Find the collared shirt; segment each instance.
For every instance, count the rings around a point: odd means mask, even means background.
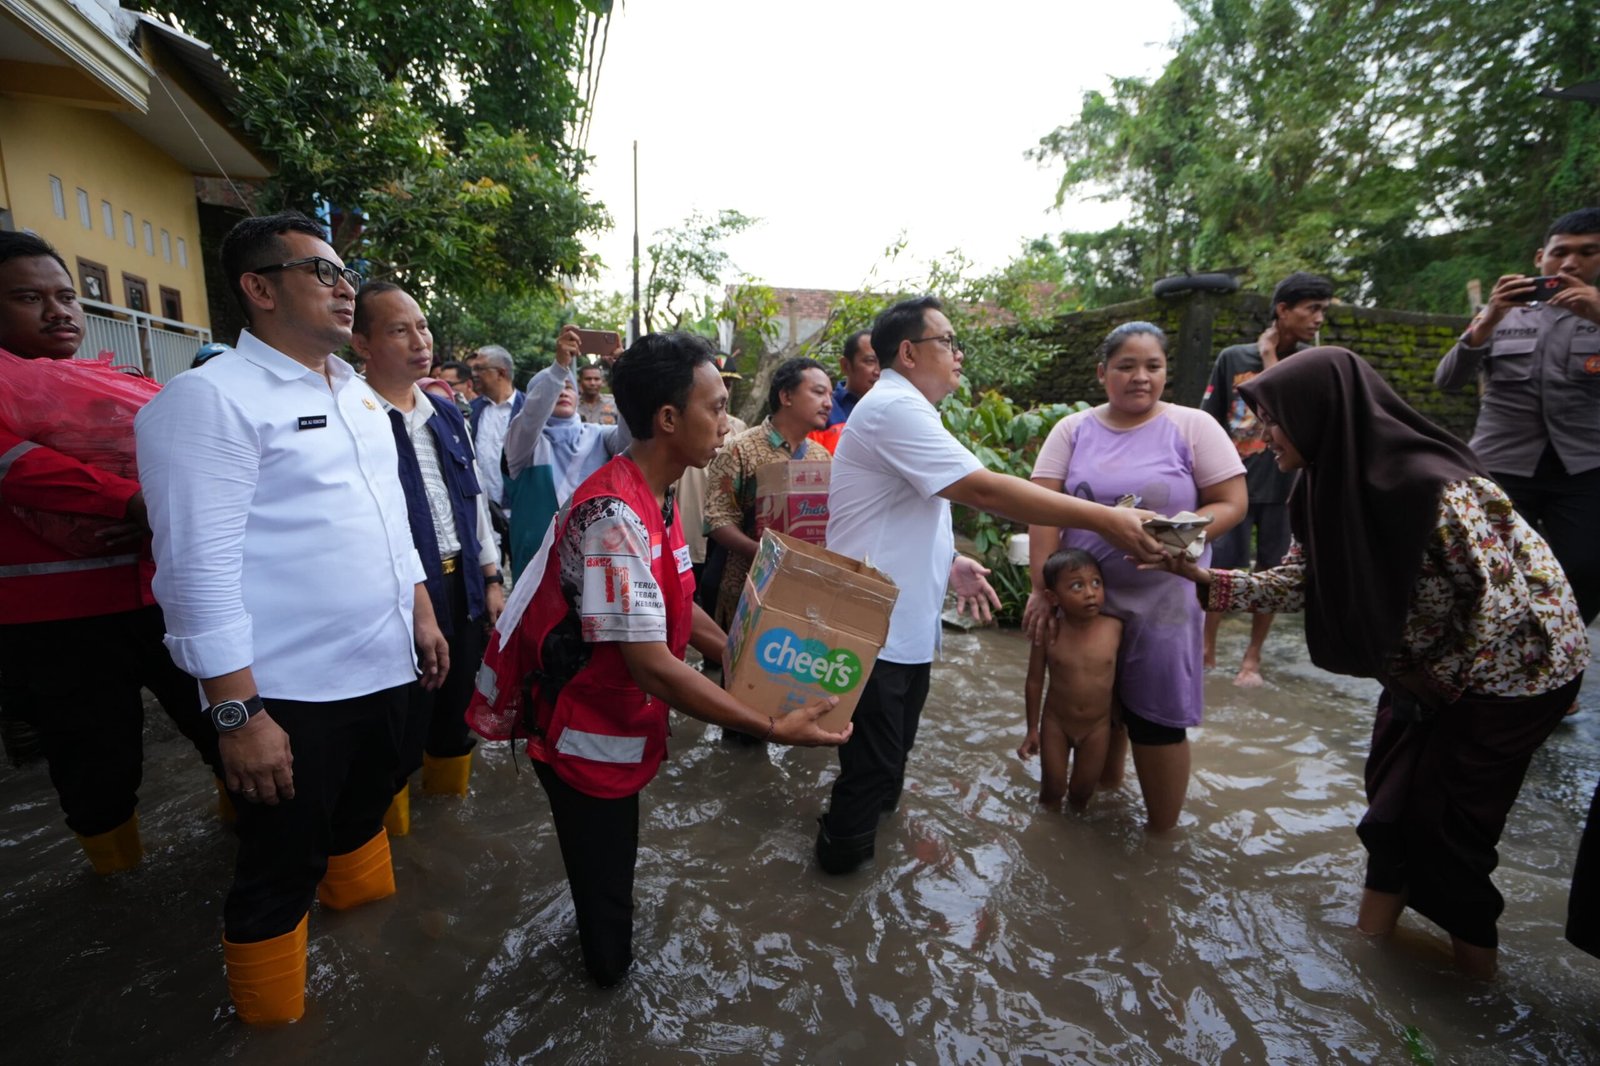
[[[828,422],[829,427],[847,422],[851,413],[861,398],[848,391],[847,382],[841,381],[835,387],[832,394],[832,407],[830,411]]]
[[[478,455],[478,476],[484,494],[488,499],[498,502],[504,501],[504,481],[501,466],[501,459],[516,397],[514,390],[503,402],[489,401],[479,415],[475,443]]]
[[[454,511],[440,463],[438,444],[428,423],[436,410],[420,386],[412,386],[414,404],[410,412],[400,412],[413,447],[416,453],[435,533],[442,559],[458,554],[461,549],[460,538],[455,526]],[[476,503],[476,525],[480,550],[477,562],[480,566],[496,564],[498,560],[494,544],[493,531],[485,495],[480,491]],[[399,410],[380,396],[380,402],[386,410]]]
[[[731,524],[750,537],[755,535],[754,511],[756,503],[757,472],[763,465],[800,459],[811,461],[831,461],[832,457],[824,448],[804,438],[798,448],[792,450],[768,417],[757,426],[728,439],[706,468],[706,491],[702,524],[704,533]],[[720,625],[730,619],[737,604],[752,560],[736,553],[729,553],[723,572],[714,614]]]
[[[598,400],[592,403],[584,401],[581,394],[575,408],[581,422],[599,425],[618,425],[620,420],[613,398],[610,394],[602,394]]]
[[[414,680],[413,596],[425,574],[411,538],[393,431],[380,400],[343,359],[330,356],[326,378],[244,331],[237,348],[175,378],[136,417],[139,467],[154,537],[155,593],[165,613],[168,646],[178,666],[197,678],[211,678],[250,666],[259,691],[266,698],[327,702],[375,692]]]
[[[881,659],[905,665],[932,662],[939,646],[940,618],[955,550],[949,502],[936,494],[984,466],[944,428],[937,409],[904,376],[885,368],[879,380],[854,408],[835,455],[829,495],[828,549],[865,562],[887,573],[900,588]]]
[[[1553,448],[1569,475],[1600,467],[1600,325],[1566,310],[1539,303],[1513,309],[1495,327],[1489,343],[1476,349],[1459,342],[1443,357],[1435,373],[1435,384],[1446,390],[1458,389],[1481,372],[1480,407],[1471,446],[1492,473],[1532,477],[1547,445]]]

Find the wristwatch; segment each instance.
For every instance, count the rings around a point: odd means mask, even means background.
[[[484,577],[485,585],[504,585],[504,577],[503,573],[497,571],[495,574]]]
[[[233,700],[224,700],[209,707],[207,711],[215,728],[219,734],[235,731],[246,725],[254,715],[264,710],[266,706],[258,694],[243,701]]]

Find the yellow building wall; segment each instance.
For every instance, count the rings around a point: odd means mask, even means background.
[[[193,173],[117,121],[110,113],[0,95],[0,173],[14,228],[32,230],[55,246],[72,271],[82,295],[87,296],[76,262],[79,257],[106,266],[110,286],[104,302],[126,307],[123,276],[130,275],[146,281],[150,314],[163,315],[160,286],[178,290],[183,321],[206,328],[210,327]],[[62,181],[66,218],[56,215],[49,178],[53,175]],[[83,227],[76,192],[80,187],[89,194],[90,228]],[[108,237],[102,219],[102,200],[111,204],[113,231]],[[133,215],[134,245],[126,240],[124,211]],[[171,236],[171,260],[163,255],[162,230]],[[147,251],[143,230],[146,221],[151,225],[151,246]],[[186,248],[187,266],[180,261],[179,239]]]

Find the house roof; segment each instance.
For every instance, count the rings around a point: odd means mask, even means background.
[[[107,112],[193,172],[203,175],[227,174],[244,180],[268,177],[272,168],[257,154],[259,149],[240,128],[235,113],[238,89],[208,45],[143,13],[124,10],[113,0],[0,0],[0,92]]]

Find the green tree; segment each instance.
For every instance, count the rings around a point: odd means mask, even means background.
[[[578,145],[587,111],[578,86],[595,75],[610,0],[482,0],[428,5],[290,0],[278,2],[169,0],[156,8],[213,45],[239,82],[242,122],[279,164],[263,194],[263,208],[335,209],[334,247],[347,259],[364,261],[370,276],[397,279],[425,299],[442,291],[461,297],[532,294],[562,276],[583,276],[595,267],[580,238],[608,221],[578,185],[585,157]]]
[[[1152,79],[1114,78],[1109,91],[1086,93],[1076,119],[1045,136],[1032,154],[1063,166],[1058,202],[1077,195],[1128,202],[1128,223],[1103,234],[1064,234],[1063,251],[1085,296],[1102,300],[1132,297],[1157,278],[1182,271],[1243,267],[1247,280],[1263,286],[1292,269],[1313,269],[1333,276],[1350,295],[1459,311],[1461,274],[1500,259],[1505,269],[1521,266],[1551,216],[1600,198],[1600,111],[1538,98],[1537,87],[1600,77],[1600,37],[1592,9],[1558,0],[1417,0],[1374,4],[1363,0],[1178,0],[1186,22],[1163,71]],[[1418,285],[1418,260],[1445,250],[1463,261],[1432,270],[1426,284]],[[1481,231],[1446,247],[1426,243],[1432,234]]]
[[[694,211],[682,222],[658,231],[647,247],[648,267],[641,297],[641,327],[644,332],[685,329],[714,335],[725,282],[735,268],[725,242],[760,222],[733,209],[724,209],[709,217]]]

